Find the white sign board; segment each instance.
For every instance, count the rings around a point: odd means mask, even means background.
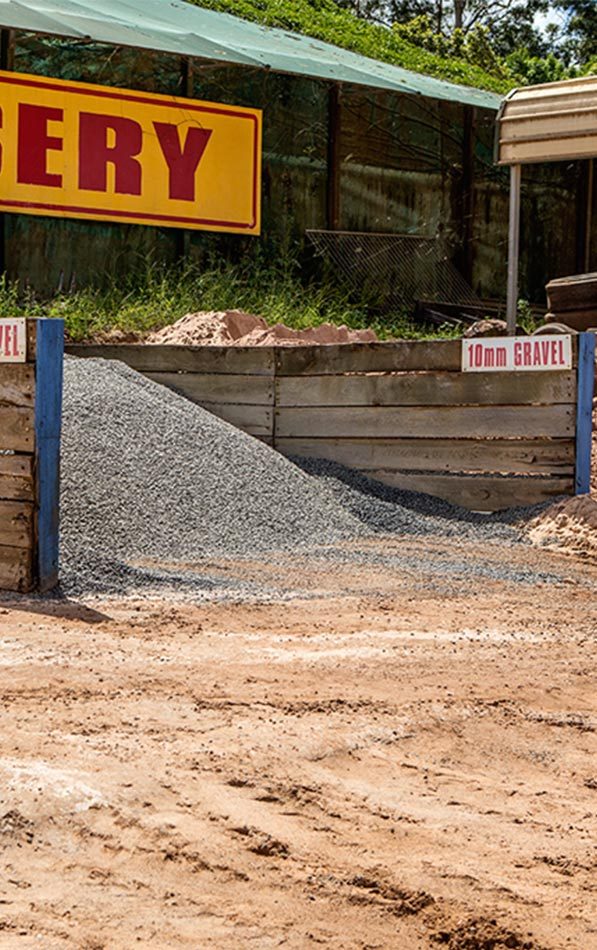
[[[527,371],[541,371],[570,370],[572,366],[572,348],[570,335],[540,335],[532,337],[475,338],[462,340],[461,359],[462,372]]]
[[[27,343],[26,322],[25,318],[4,318],[0,320],[0,362],[25,362],[27,357]]]

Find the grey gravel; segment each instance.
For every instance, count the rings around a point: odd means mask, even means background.
[[[117,589],[131,584],[131,566],[136,569],[136,583],[145,560],[160,562],[168,572],[168,562],[195,562],[207,556],[251,556],[289,547],[300,548],[314,543],[329,544],[356,535],[361,525],[322,491],[315,480],[268,447],[192,403],[116,361],[66,359],[65,364],[62,456],[61,529],[61,576],[64,590]],[[147,580],[159,581],[159,568],[153,563]]]
[[[278,597],[280,592],[210,574],[208,558],[267,558],[283,552],[328,551],[330,568],[338,557],[333,548],[343,541],[372,538],[380,534],[417,537],[435,535],[451,539],[450,549],[465,539],[509,543],[520,540],[520,524],[529,514],[514,511],[498,517],[471,513],[429,496],[392,489],[343,466],[320,460],[290,460],[196,405],[116,361],[67,358],[65,362],[61,511],[61,586],[66,595],[173,591],[202,600],[215,595]],[[449,575],[448,565],[438,569]]]
[[[521,528],[525,520],[536,515],[545,505],[490,514],[469,511],[434,496],[396,488],[368,478],[362,473],[328,460],[294,458],[294,462],[306,472],[318,478],[332,493],[337,502],[366,528],[377,533],[395,533],[412,536],[442,535],[451,538],[486,541],[497,540],[521,540]]]

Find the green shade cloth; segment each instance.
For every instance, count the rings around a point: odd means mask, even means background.
[[[96,0],[86,5],[69,0],[35,0],[31,2],[0,0],[0,23],[1,27],[123,46],[129,46],[230,63],[271,69],[275,71],[423,96],[497,110],[502,98],[493,93],[444,81],[375,60],[306,36],[259,25],[230,15],[207,10],[181,0]]]

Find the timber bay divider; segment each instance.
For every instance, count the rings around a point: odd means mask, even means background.
[[[118,359],[152,379],[166,385],[289,456],[317,457],[339,462],[395,487],[433,494],[471,509],[488,510],[538,503],[558,495],[587,491],[590,466],[590,422],[594,366],[594,336],[585,333],[572,339],[573,367],[572,371],[461,373],[461,341],[401,342],[289,347],[206,347],[135,345],[77,345],[66,348],[72,355]]]
[[[26,320],[26,351],[21,362],[0,362],[0,588],[20,592],[49,590],[58,582],[59,499],[59,476],[63,346],[63,321],[55,319]]]

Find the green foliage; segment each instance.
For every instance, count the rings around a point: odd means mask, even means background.
[[[206,269],[189,267],[184,270],[151,266],[140,277],[102,289],[89,287],[70,294],[58,294],[47,300],[35,299],[30,292],[24,292],[15,284],[0,278],[0,317],[26,315],[64,318],[68,338],[75,343],[100,338],[115,330],[134,337],[173,323],[186,313],[202,310],[242,309],[262,316],[271,324],[282,322],[293,328],[302,329],[328,322],[356,329],[371,327],[382,340],[389,337],[409,339],[454,335],[454,327],[439,328],[422,326],[401,313],[371,319],[365,303],[352,301],[344,291],[330,284],[303,284],[299,279],[295,266],[286,262],[275,265],[260,263],[245,266],[219,262]]]
[[[593,0],[555,0],[555,6],[564,12],[566,19],[566,25],[564,35],[559,45],[565,60],[577,63],[582,67],[583,73],[589,74],[594,73],[597,66],[597,3]]]
[[[394,23],[392,29],[394,35],[413,45],[417,45],[426,50],[445,58],[464,60],[472,66],[481,68],[497,78],[505,80],[509,79],[509,71],[492,48],[487,28],[481,25],[477,25],[467,32],[457,28],[449,35],[437,32],[436,26],[427,13],[406,23]]]
[[[518,49],[506,58],[506,64],[517,85],[528,85],[545,83],[574,78],[580,72],[574,67],[568,67],[557,57],[553,53],[549,53],[545,58],[530,55],[526,49]]]
[[[415,30],[406,37],[397,30],[367,21],[340,7],[332,0],[238,0],[195,0],[199,6],[234,15],[271,26],[292,30],[406,69],[456,83],[485,89],[498,93],[507,92],[512,85],[505,77],[507,73],[491,74],[491,63],[467,60],[466,53],[462,55],[425,48],[418,41]]]
[[[533,333],[541,324],[541,320],[534,314],[530,302],[522,298],[517,301],[517,323],[529,334]]]

